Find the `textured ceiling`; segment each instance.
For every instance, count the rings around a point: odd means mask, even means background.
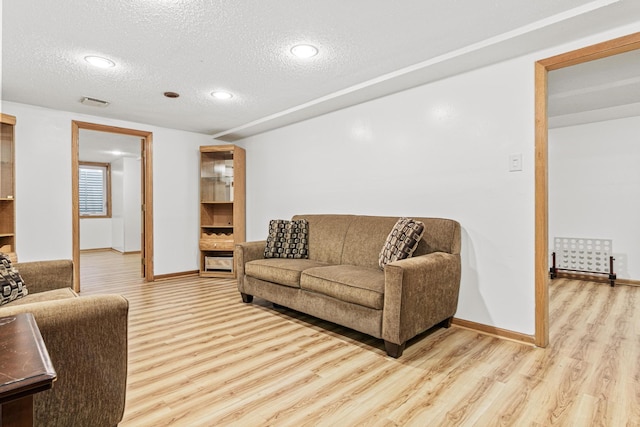
[[[16,0],[2,2],[2,100],[17,102],[210,134],[225,140],[232,140],[301,120],[501,60],[637,20],[640,15],[640,0],[454,0],[407,0],[400,3],[380,0],[279,0],[135,0]],[[319,46],[320,54],[306,61],[293,58],[289,53],[290,47],[303,41]],[[108,70],[93,68],[82,59],[87,55],[106,56],[118,65]],[[106,108],[87,107],[79,102],[84,95],[111,102]],[[209,96],[215,89],[229,90],[235,97],[225,103]],[[163,97],[165,90],[181,93],[177,100]]]

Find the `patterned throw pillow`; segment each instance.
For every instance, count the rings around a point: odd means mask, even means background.
[[[388,236],[379,256],[379,266],[383,269],[386,264],[407,258],[411,256],[417,247],[419,242],[423,236],[425,230],[424,223],[405,217],[401,217],[396,223]]]
[[[269,231],[266,245],[264,253],[264,258],[308,258],[308,222],[304,219],[299,220],[271,220],[269,224]]]
[[[8,256],[0,253],[0,306],[27,295],[28,291],[24,282],[16,268],[12,266],[11,262]]]

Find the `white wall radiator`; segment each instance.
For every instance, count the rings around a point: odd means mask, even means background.
[[[575,238],[557,237],[554,240],[554,251],[552,254],[552,266],[550,269],[550,277],[553,279],[558,277],[558,273],[564,272],[577,273],[585,273],[595,275],[606,275],[612,287],[615,285],[616,275],[614,271],[614,262],[615,258],[612,255],[612,239]]]

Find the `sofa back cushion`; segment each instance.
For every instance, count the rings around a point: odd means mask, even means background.
[[[294,220],[306,219],[308,222],[308,253],[309,259],[332,264],[341,264],[341,259],[345,236],[351,224],[355,217],[354,215],[297,215],[292,218]]]
[[[443,252],[453,254],[460,254],[461,246],[461,231],[460,224],[456,221],[450,219],[438,218],[425,218],[415,217],[414,219],[421,221],[425,224],[425,233],[413,256],[421,255],[436,252]]]
[[[379,268],[379,256],[389,234],[398,220],[397,217],[358,216],[349,229],[345,237],[344,246],[341,263],[355,265],[373,267]]]
[[[293,219],[306,219],[309,223],[309,259],[334,264],[345,264],[374,267],[378,267],[379,255],[389,233],[397,221],[399,217],[344,215],[324,214],[326,215],[295,215]],[[414,257],[434,252],[444,252],[454,254],[459,254],[461,245],[460,226],[458,222],[449,219],[435,218],[411,217],[416,220],[423,222],[425,226],[425,233],[413,255]]]

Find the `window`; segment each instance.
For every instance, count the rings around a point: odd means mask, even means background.
[[[110,187],[110,165],[107,163],[94,163],[80,162],[79,167],[79,209],[81,217],[111,217]]]

